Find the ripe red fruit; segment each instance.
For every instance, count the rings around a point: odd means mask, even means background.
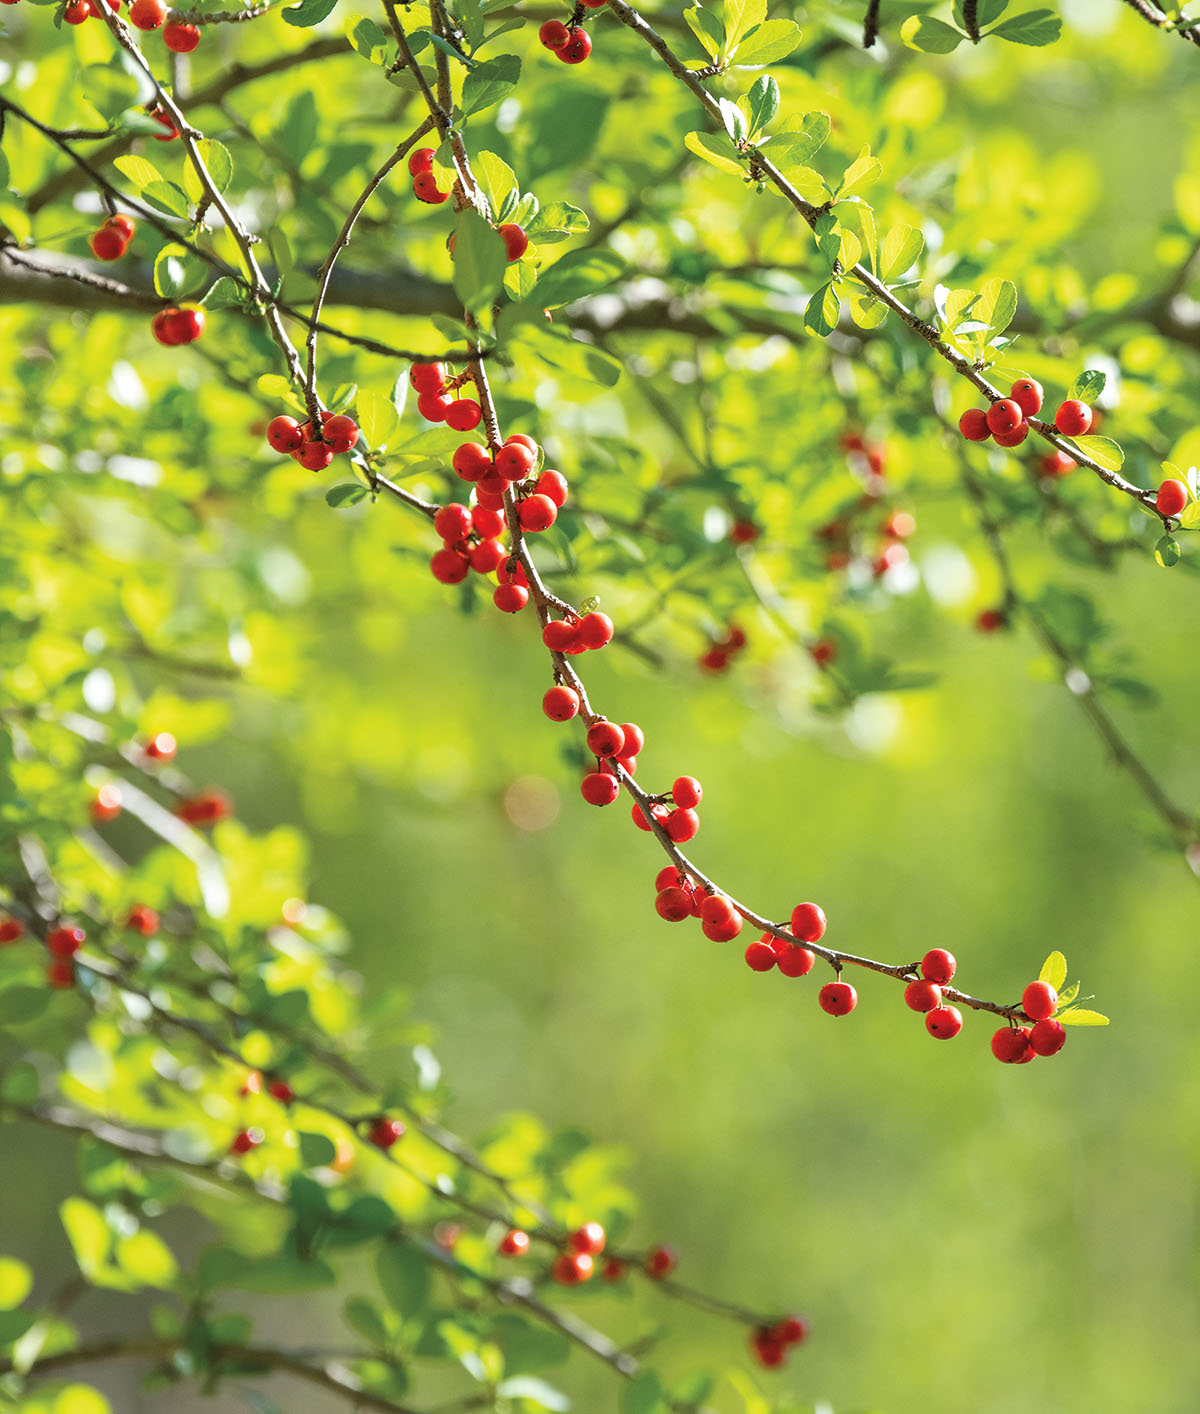
[[[681,776],[674,781],[672,789],[672,798],[676,806],[685,809],[694,809],[701,801],[703,793],[700,782],[695,778],[688,776]]]
[[[202,309],[191,307],[171,308],[161,313],[152,324],[152,328],[160,342],[170,345],[180,345],[196,341],[203,333],[207,317]],[[160,333],[154,326],[161,320]]]
[[[272,449],[283,454],[289,454],[299,449],[303,441],[299,423],[291,416],[281,415],[274,417],[268,425],[266,434],[268,442]]]
[[[1058,1021],[1051,1019],[1041,1019],[1031,1028],[1029,1045],[1033,1052],[1040,1056],[1050,1056],[1062,1049],[1066,1039],[1066,1028]]]
[[[1159,514],[1165,517],[1177,517],[1187,504],[1190,497],[1189,489],[1185,483],[1176,479],[1169,479],[1162,482],[1158,491],[1155,504]]]
[[[672,863],[660,870],[655,880],[655,888],[660,891],[669,887],[678,887],[686,889],[690,888],[690,882],[687,876],[681,873]]]
[[[768,1368],[776,1368],[783,1363],[786,1351],[784,1344],[778,1340],[767,1330],[759,1329],[751,1336],[751,1349],[760,1364]]]
[[[568,1238],[569,1246],[573,1251],[594,1256],[603,1252],[606,1244],[606,1234],[602,1225],[595,1221],[589,1221],[570,1233]]]
[[[286,1081],[276,1080],[269,1085],[269,1094],[278,1102],[282,1104],[290,1104],[294,1099],[294,1093],[291,1087]]]
[[[522,527],[526,532],[535,533],[543,531],[553,525],[557,517],[557,506],[549,497],[541,494],[533,494],[521,502],[518,511],[518,518]]]
[[[179,135],[170,116],[160,108],[155,108],[149,112],[148,116],[163,127],[165,131],[160,135],[155,135],[155,140],[161,142],[167,142],[177,139]]]
[[[1023,992],[1022,1001],[1023,1008],[1032,1021],[1036,1022],[1051,1018],[1057,1009],[1058,1001],[1057,991],[1046,981],[1036,981],[1027,985]]]
[[[601,612],[593,611],[580,620],[577,631],[577,639],[581,646],[590,650],[600,649],[610,642],[614,633],[613,621],[609,616]]]
[[[1074,437],[1086,434],[1091,428],[1093,420],[1093,410],[1083,401],[1071,399],[1063,402],[1059,407],[1055,416],[1055,427],[1063,436]]]
[[[476,443],[470,442],[460,445],[453,454],[452,465],[457,475],[464,480],[477,482],[492,470],[492,461],[487,449]]]
[[[130,22],[136,27],[145,31],[151,31],[160,28],[167,18],[167,7],[162,0],[133,0],[129,13]]]
[[[793,978],[806,975],[810,972],[815,962],[814,952],[788,941],[764,933],[763,942],[769,941],[776,955],[779,970],[783,975]]]
[[[413,176],[413,191],[419,200],[428,204],[441,204],[448,199],[449,193],[443,192],[439,190],[435,176],[431,170],[424,170]]]
[[[611,805],[619,796],[620,784],[614,776],[599,772],[593,772],[584,776],[580,786],[581,794],[586,802],[598,806]]]
[[[496,473],[509,481],[518,481],[524,479],[532,471],[537,459],[537,451],[521,441],[508,440],[497,452],[494,461]]]
[[[907,1006],[916,1012],[928,1013],[941,1006],[942,994],[940,986],[936,983],[924,979],[911,982],[905,987],[904,998]]]
[[[8,945],[20,939],[24,933],[24,928],[19,920],[10,917],[0,920],[0,945]]]
[[[1043,406],[1044,390],[1036,380],[1025,378],[1013,383],[1010,393],[1011,400],[1017,403],[1026,417],[1036,416]]]
[[[819,1006],[830,1015],[839,1016],[846,1015],[857,1006],[857,995],[855,990],[849,983],[835,982],[824,985],[818,995]]]
[[[48,985],[55,989],[67,989],[73,987],[75,983],[75,974],[73,962],[68,959],[55,959],[48,964],[46,970],[46,977]]]
[[[232,814],[233,802],[225,792],[215,787],[209,787],[199,793],[180,802],[174,811],[179,818],[194,826],[212,826]]]
[[[581,2],[585,8],[596,9],[601,8],[608,0],[581,0]]]
[[[199,45],[201,37],[200,29],[196,25],[175,23],[166,24],[163,30],[163,37],[166,47],[175,53],[191,53]]]
[[[412,386],[419,393],[440,393],[446,380],[445,366],[439,360],[425,363],[417,362],[411,366],[409,375]],[[410,158],[410,168],[415,176],[418,171],[428,170],[433,156],[433,149],[421,149]],[[428,162],[425,166],[413,169],[412,162],[423,153],[428,154]]]
[[[176,740],[170,732],[161,732],[153,735],[147,743],[144,749],[147,756],[153,759],[168,761],[172,760],[176,754],[177,744]]]
[[[500,584],[514,584],[527,589],[530,585],[523,566],[518,561],[511,570],[506,562],[501,565],[496,573]]]
[[[519,584],[499,584],[493,594],[493,602],[497,608],[506,613],[516,613],[523,609],[528,603],[530,595],[528,589]]]
[[[126,927],[145,936],[150,936],[157,932],[160,924],[160,917],[157,911],[143,904],[136,904],[130,910],[126,918]]]
[[[549,620],[543,629],[542,639],[545,646],[555,652],[568,652],[575,643],[576,635],[576,623],[566,620]]]
[[[435,514],[433,520],[434,529],[443,540],[452,544],[462,539],[469,534],[472,526],[471,512],[465,504],[452,502],[440,508]]]
[[[940,1006],[928,1011],[925,1020],[926,1028],[930,1035],[938,1039],[949,1039],[958,1035],[962,1028],[962,1018],[960,1010],[953,1006]]]
[[[547,469],[542,472],[535,486],[536,492],[546,496],[560,509],[564,506],[568,497],[568,483],[565,477],[557,470]]]
[[[445,414],[446,424],[454,430],[463,432],[472,430],[479,426],[482,419],[481,405],[473,399],[458,399],[451,403]]]
[[[520,225],[513,223],[504,223],[499,228],[499,232],[505,243],[507,261],[511,263],[520,259],[528,248],[529,241],[525,231]]]
[[[90,249],[97,259],[105,261],[113,261],[120,258],[125,252],[128,242],[118,229],[106,223],[93,233],[89,240]]]
[[[594,1273],[594,1259],[585,1252],[561,1253],[556,1259],[552,1269],[553,1279],[562,1285],[576,1285],[590,1280]]]
[[[89,808],[90,817],[95,824],[106,823],[118,817],[122,809],[122,798],[120,789],[116,784],[106,783],[99,788]]]
[[[432,168],[434,156],[434,148],[418,148],[411,153],[408,160],[408,169],[411,175],[415,176],[421,172],[428,171]]]
[[[255,1127],[250,1129],[241,1130],[236,1133],[230,1145],[230,1152],[236,1155],[243,1155],[250,1152],[264,1142],[265,1134],[260,1128]]]
[[[499,536],[505,527],[505,521],[502,513],[476,505],[472,510],[471,515],[472,526],[476,534],[485,540],[492,539]]]
[[[773,947],[770,942],[764,939],[751,941],[747,946],[744,954],[747,965],[754,971],[763,972],[770,970],[776,965],[777,956]]]
[[[972,408],[963,413],[959,421],[959,430],[966,439],[977,442],[987,440],[991,433],[987,418],[987,414],[983,409]]]
[[[488,473],[480,478],[476,485],[476,498],[478,503],[492,509],[505,510],[505,493],[508,483],[501,477],[495,475],[493,470],[489,469]]]
[[[584,29],[576,29],[565,44],[554,51],[559,59],[566,63],[574,65],[584,62],[590,55],[592,48],[591,38]]]
[[[402,1138],[406,1131],[405,1126],[399,1119],[380,1117],[374,1121],[367,1133],[366,1137],[368,1142],[379,1149],[386,1151]]]
[[[512,1229],[504,1235],[498,1244],[497,1251],[502,1256],[515,1257],[524,1256],[530,1249],[530,1239],[528,1233],[519,1229]]]
[[[664,1278],[674,1270],[678,1263],[678,1255],[674,1248],[667,1246],[659,1246],[652,1249],[646,1256],[644,1263],[644,1269],[647,1275],[653,1279],[660,1280]]]
[[[539,29],[539,39],[543,46],[551,50],[558,50],[568,43],[571,33],[565,24],[559,20],[551,19],[544,22]]]
[[[88,0],[71,0],[65,8],[63,16],[65,22],[73,26],[81,24],[91,17],[91,11]]]
[[[324,442],[312,440],[304,442],[298,452],[293,455],[301,466],[311,471],[321,471],[328,467],[332,462],[334,455],[334,449]]]
[[[132,239],[136,231],[136,222],[131,218],[121,212],[106,219],[104,225],[117,231],[127,244]]]
[[[567,721],[576,716],[580,708],[580,699],[578,693],[572,688],[565,685],[557,685],[546,692],[543,699],[543,710],[546,716],[555,721]]]
[[[1024,413],[1020,405],[1012,399],[1001,399],[991,404],[985,415],[988,428],[993,435],[1008,435],[1014,433],[1024,422]]]
[[[683,888],[673,884],[660,889],[656,896],[655,907],[660,917],[667,921],[678,922],[692,915],[692,896]]]
[[[696,811],[689,809],[675,809],[668,814],[665,821],[665,828],[668,835],[675,843],[686,843],[697,836],[700,826],[700,820]]]
[[[505,557],[506,552],[503,546],[496,540],[486,540],[471,548],[468,558],[472,569],[481,574],[490,574],[497,569]]]
[[[823,936],[826,930],[826,918],[822,909],[814,903],[806,902],[798,905],[793,909],[791,920],[791,931],[796,938],[804,942],[818,942]]]
[[[621,727],[614,723],[602,719],[594,723],[588,730],[586,738],[589,752],[600,758],[608,758],[619,757],[625,753],[626,746],[624,733]]]
[[[46,946],[51,955],[58,958],[70,958],[76,953],[86,940],[86,933],[82,928],[72,925],[61,925],[46,933]]]
[[[730,900],[720,895],[709,895],[702,900],[699,914],[703,931],[708,938],[717,941],[728,941],[737,936],[743,925],[742,917],[733,906]]]
[[[729,533],[730,540],[736,544],[751,543],[759,538],[760,532],[759,527],[752,522],[738,519],[734,522]]]
[[[924,956],[921,962],[921,974],[925,979],[943,985],[950,982],[956,971],[956,959],[946,949],[930,949]]]
[[[1038,464],[1039,473],[1043,476],[1054,478],[1065,476],[1077,468],[1077,463],[1063,452],[1056,449],[1040,457]]]
[[[1004,628],[1007,624],[1007,618],[1003,610],[987,609],[980,612],[976,619],[976,626],[980,632],[990,633]]]
[[[1023,443],[1029,435],[1029,424],[1024,422],[1010,433],[1005,434],[997,433],[994,439],[997,445],[1006,448],[1013,448]]]
[[[430,562],[430,569],[435,579],[444,584],[458,584],[468,577],[470,569],[469,561],[455,550],[445,548],[432,555]]]
[[[1005,1026],[996,1031],[992,1038],[991,1047],[994,1057],[1005,1063],[1022,1063],[1030,1059],[1030,1031],[1026,1028],[1014,1028]]]
[[[645,747],[645,736],[642,730],[636,723],[624,723],[621,728],[625,738],[625,756],[636,756]]]
[[[823,667],[836,658],[837,650],[837,644],[832,639],[820,639],[811,645],[809,652],[812,659],[819,667]]]
[[[445,422],[448,414],[454,405],[454,400],[442,393],[419,394],[417,401],[417,411],[425,420],[436,423]]]
[[[771,1338],[785,1345],[801,1344],[807,1337],[809,1332],[808,1323],[802,1318],[796,1315],[783,1318],[770,1332]]]
[[[344,415],[335,415],[325,420],[323,428],[323,437],[335,453],[349,452],[359,441],[360,431],[353,419]]]
[[[645,815],[640,804],[634,804],[631,810],[631,818],[636,826],[641,830],[649,832],[652,828]],[[666,812],[665,807],[656,805],[651,807],[651,812],[655,819],[661,823],[665,818]]]

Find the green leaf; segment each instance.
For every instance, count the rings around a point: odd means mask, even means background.
[[[632,1380],[625,1384],[622,1390],[619,1405],[620,1414],[665,1414],[670,1408],[659,1376],[654,1371],[643,1371]]]
[[[754,27],[746,36],[738,48],[734,62],[736,67],[758,67],[776,62],[791,53],[799,43],[802,36],[799,26],[791,19],[772,19]]]
[[[976,17],[977,23],[981,28],[991,24],[1006,10],[1011,0],[979,0]],[[955,22],[965,29],[965,19],[963,13],[963,0],[954,0],[953,10]]]
[[[992,279],[983,285],[975,312],[975,317],[985,323],[992,332],[1001,333],[1007,328],[1015,315],[1017,307],[1017,290],[1009,280]]]
[[[1067,965],[1064,955],[1057,950],[1051,952],[1045,961],[1039,975],[1039,980],[1049,983],[1057,992],[1065,980],[1067,973]]]
[[[860,194],[876,182],[881,174],[882,168],[878,160],[870,155],[869,147],[865,149],[846,170],[836,194],[837,199],[843,199]]]
[[[373,19],[365,17],[347,21],[346,32],[352,47],[361,55],[381,67],[388,67],[391,49],[391,41],[385,30]]]
[[[323,1167],[333,1162],[337,1153],[336,1144],[324,1134],[301,1131],[298,1135],[301,1161],[306,1168]],[[346,483],[330,489],[325,496],[326,504],[335,505],[342,503],[331,499],[335,492],[356,490],[365,494],[365,488],[358,483]],[[355,499],[362,499],[361,495]]]
[[[360,483],[341,483],[327,490],[324,498],[327,505],[333,508],[344,508],[353,506],[363,500],[367,494],[367,488]],[[306,1138],[312,1141],[320,1141],[329,1147],[329,1154],[328,1158],[314,1159],[304,1158],[306,1166],[315,1166],[329,1163],[336,1153],[336,1147],[323,1135],[310,1135]]]
[[[356,1296],[347,1300],[343,1309],[344,1318],[349,1326],[359,1334],[368,1344],[380,1349],[385,1349],[390,1343],[390,1333],[378,1309],[364,1297]]]
[[[1065,1026],[1105,1026],[1110,1024],[1108,1017],[1091,1010],[1076,1007],[1057,1013],[1055,1019]]]
[[[367,392],[359,395],[357,405],[357,421],[368,448],[374,450],[384,447],[399,425],[399,420],[392,398],[373,392]]]
[[[767,154],[776,166],[802,165],[807,163],[812,157],[827,141],[831,128],[831,119],[827,113],[815,111],[804,114],[797,125],[790,121],[784,130],[772,136]]]
[[[884,323],[889,312],[887,307],[873,296],[854,290],[850,295],[849,301],[852,319],[858,327],[869,330],[876,328]]]
[[[1068,400],[1079,400],[1092,404],[1100,395],[1106,386],[1106,374],[1097,370],[1085,370],[1074,379],[1067,395]]]
[[[840,301],[833,283],[829,282],[818,289],[810,299],[805,311],[804,321],[806,329],[820,337],[826,337],[836,329],[840,312]]]
[[[137,1286],[149,1286],[166,1289],[173,1285],[178,1275],[178,1267],[174,1256],[163,1240],[154,1232],[144,1228],[132,1234],[117,1239],[114,1254],[115,1262]]]
[[[480,112],[502,100],[515,88],[520,76],[521,60],[515,55],[503,55],[479,64],[467,74],[463,84],[462,101],[463,117]]]
[[[734,54],[741,39],[752,29],[764,21],[766,16],[766,0],[724,0],[723,6],[726,36],[726,52],[730,57]]]
[[[717,146],[715,141],[711,136],[698,132],[689,132],[684,139],[685,147],[704,160],[718,169],[731,175],[742,177],[746,175],[743,164]]]
[[[175,298],[202,282],[205,276],[205,268],[196,268],[200,264],[185,247],[178,245],[165,245],[155,259],[153,274],[155,292],[166,298]]]
[[[1003,21],[988,33],[1011,42],[1029,46],[1040,47],[1053,43],[1061,36],[1062,20],[1050,10],[1041,9],[1023,13]]]
[[[514,302],[519,302],[531,297],[537,284],[537,271],[533,262],[526,260],[509,263],[505,273],[503,283],[504,288]]]
[[[82,1197],[69,1197],[59,1206],[59,1216],[84,1278],[94,1281],[106,1265],[112,1239],[112,1234],[100,1210]]]
[[[197,152],[217,191],[223,194],[231,182],[233,173],[233,163],[227,148],[219,142],[211,139],[199,139],[196,143]],[[193,203],[199,202],[205,197],[206,192],[199,175],[189,160],[184,171],[184,187]]]
[[[1065,989],[1059,992],[1059,1008],[1061,1009],[1066,1007],[1075,1000],[1079,992],[1079,982],[1074,982]]]
[[[720,21],[709,11],[705,10],[698,4],[684,11],[684,18],[703,47],[711,58],[716,58],[724,43],[724,28]]]
[[[622,366],[615,358],[592,345],[572,337],[567,331],[549,327],[544,324],[530,323],[521,329],[521,341],[548,367],[606,387],[613,387],[621,377]]]
[[[914,50],[932,54],[946,54],[952,52],[965,37],[958,30],[943,21],[927,16],[911,16],[903,22],[900,32],[903,43]]]
[[[244,298],[244,293],[235,280],[226,276],[220,276],[203,296],[200,302],[211,310],[218,310],[242,305]]]
[[[419,1316],[425,1311],[429,1300],[429,1272],[427,1262],[414,1247],[397,1243],[389,1243],[380,1250],[376,1260],[376,1272],[381,1288],[390,1307],[404,1318]]]
[[[590,225],[589,219],[583,211],[567,202],[559,201],[548,204],[540,209],[525,228],[530,240],[538,244],[552,244],[587,231]]]
[[[495,154],[485,150],[479,152],[474,161],[474,166],[484,193],[488,200],[494,218],[498,220],[510,194],[517,190],[517,179],[511,167]]]
[[[770,123],[778,111],[780,104],[780,94],[777,82],[770,75],[764,74],[755,80],[747,95],[750,113],[750,136],[752,137]]]
[[[143,157],[132,155],[123,155],[114,159],[113,165],[119,172],[130,180],[140,193],[151,183],[163,180],[161,174],[153,164]]]
[[[189,201],[184,191],[175,183],[164,180],[150,182],[144,189],[142,195],[147,202],[170,215],[186,219],[189,214]]]
[[[23,1262],[11,1257],[0,1257],[0,1311],[10,1311],[23,1303],[32,1289],[33,1279],[31,1269]]]
[[[75,80],[84,98],[106,119],[113,119],[137,102],[141,89],[139,79],[118,60],[107,63],[86,64],[79,72]]]
[[[467,208],[457,214],[455,231],[454,266],[454,290],[465,308],[475,314],[490,310],[499,294],[507,261],[504,240],[483,218],[477,211]]]
[[[1123,466],[1125,458],[1122,448],[1113,440],[1105,437],[1089,434],[1070,439],[1088,457],[1106,470],[1117,471]]]
[[[311,27],[321,22],[331,13],[337,4],[337,0],[301,0],[301,3],[282,10],[282,17],[287,24],[297,27]]]
[[[535,302],[539,309],[560,307],[604,289],[626,274],[629,266],[616,252],[600,249],[569,251],[540,275],[536,289]]]
[[[38,1017],[46,1010],[50,1003],[51,996],[47,988],[16,985],[0,990],[0,1024],[12,1025],[25,1023]]]
[[[1178,563],[1181,557],[1181,549],[1177,541],[1170,535],[1164,535],[1155,545],[1155,557],[1159,565],[1166,568],[1172,567]]]
[[[1192,499],[1184,508],[1179,517],[1180,526],[1185,529],[1200,529],[1200,500]]]
[[[919,257],[924,247],[924,239],[922,233],[907,225],[900,225],[891,228],[881,243],[878,274],[882,280],[887,281],[906,272]]]

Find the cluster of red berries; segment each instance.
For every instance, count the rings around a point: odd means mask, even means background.
[[[323,470],[330,465],[335,454],[348,452],[357,444],[360,434],[359,427],[351,417],[326,410],[321,413],[322,427],[320,437],[314,436],[311,422],[300,423],[288,415],[275,416],[268,425],[266,434],[269,445],[278,452],[291,455],[301,466],[313,471]]]
[[[730,660],[746,646],[747,638],[745,631],[735,624],[730,624],[721,638],[711,640],[709,645],[698,661],[702,670],[713,674],[723,672],[728,668]]]
[[[90,249],[96,258],[103,261],[115,261],[124,255],[136,231],[136,223],[128,216],[120,214],[108,217],[101,226],[89,239]]]
[[[927,1032],[937,1039],[950,1039],[958,1035],[962,1028],[962,1015],[957,1007],[945,1004],[942,990],[953,978],[957,966],[955,957],[945,949],[933,949],[926,953],[920,964],[920,977],[906,985],[904,996],[906,1004],[913,1010],[924,1014]]]
[[[204,310],[194,304],[181,307],[171,307],[156,314],[151,323],[151,332],[158,342],[167,346],[177,346],[196,341],[204,332],[206,320]]]
[[[554,19],[546,20],[539,29],[539,39],[542,45],[564,63],[576,65],[585,61],[592,52],[592,38],[581,26],[578,17],[574,15],[567,23]],[[607,0],[578,0],[582,9],[600,9]]]
[[[428,204],[443,204],[449,197],[449,193],[441,191],[437,185],[437,180],[432,170],[434,155],[434,148],[421,148],[413,151],[409,156],[408,163],[409,172],[412,177],[412,187],[414,194],[419,200]]]
[[[93,17],[102,19],[105,8],[114,13],[120,12],[121,0],[69,0],[62,12],[63,22],[76,27]]]
[[[151,31],[163,28],[163,40],[168,49],[177,53],[190,53],[198,46],[201,36],[200,29],[195,25],[176,22],[167,23],[169,10],[163,0],[132,0],[130,8],[130,21],[137,28],[144,31]]]
[[[644,748],[645,738],[641,728],[633,723],[617,724],[599,716],[589,725],[586,736],[587,748],[596,758],[596,769],[583,776],[580,787],[582,798],[588,803],[601,808],[614,803],[620,792],[618,768],[631,776],[636,775],[638,754]],[[577,699],[572,689],[560,686],[550,690],[543,700],[543,711],[553,719],[565,720],[576,714]],[[671,812],[677,842],[684,842],[694,837],[699,828],[699,817],[691,806]],[[633,809],[633,818],[640,828],[650,829],[638,804]],[[694,790],[686,798],[697,804],[700,798],[700,785],[693,781]],[[665,822],[667,812],[664,808],[659,818]]]
[[[1058,1008],[1058,993],[1049,982],[1038,980],[1027,985],[1022,996],[1022,1008],[1033,1025],[1029,1027],[1002,1027],[993,1036],[991,1044],[993,1055],[1002,1062],[1012,1064],[1026,1064],[1039,1056],[1051,1056],[1061,1050],[1066,1041],[1066,1028],[1053,1018]]]
[[[602,1253],[606,1244],[606,1235],[600,1223],[588,1222],[568,1235],[566,1251],[559,1256],[552,1271],[555,1278],[563,1284],[574,1285],[590,1279],[595,1273],[595,1257]],[[642,1261],[642,1269],[651,1279],[662,1280],[674,1270],[678,1263],[678,1255],[674,1248],[659,1245],[649,1250]],[[497,1244],[496,1251],[501,1257],[518,1258],[526,1256],[531,1248],[530,1235],[522,1229],[509,1229]],[[624,1276],[627,1264],[619,1258],[609,1257],[600,1272],[604,1280],[615,1281]]]
[[[47,982],[52,988],[61,989],[71,988],[75,981],[75,955],[86,940],[86,932],[76,925],[61,923],[46,933],[45,944],[51,959],[47,966],[46,974]]]
[[[776,1368],[782,1365],[790,1347],[803,1343],[809,1332],[808,1324],[801,1317],[793,1315],[784,1318],[771,1327],[758,1328],[752,1335],[750,1343],[752,1352],[759,1363],[768,1368]]]
[[[441,583],[454,584],[463,581],[471,570],[485,575],[502,569],[508,554],[499,539],[505,528],[503,512],[478,505],[472,508],[462,503],[453,502],[439,508],[434,517],[434,527],[444,543],[443,548],[434,554],[430,562],[431,573]],[[518,565],[513,574],[504,573],[504,580],[495,592],[520,590],[515,597],[509,592],[494,601],[501,610],[514,611],[524,606],[528,599],[528,588],[515,582],[514,574],[519,571],[524,582],[524,572]]]
[[[986,410],[975,408],[965,411],[959,421],[960,433],[969,440],[979,442],[993,438],[1000,447],[1011,448],[1019,445],[1028,437],[1029,425],[1028,419],[1036,416],[1043,406],[1044,390],[1036,380],[1023,377],[1012,384],[1009,398],[995,400]],[[1093,412],[1089,405],[1077,399],[1068,399],[1060,405],[1055,415],[1055,427],[1062,436],[1077,437],[1087,434],[1093,426]]]
[[[208,787],[195,795],[179,802],[175,811],[177,817],[192,826],[197,828],[210,827],[231,816],[233,809],[233,801],[227,793],[216,787]]]
[[[461,380],[449,377],[442,362],[414,363],[410,370],[410,381],[418,396],[417,407],[420,414],[425,420],[436,423],[444,422],[453,430],[465,432],[474,430],[482,421],[482,408],[477,400],[460,398],[457,393]]]
[[[907,562],[909,553],[904,542],[916,531],[915,517],[908,511],[900,510],[891,512],[877,529],[862,523],[864,512],[874,512],[879,493],[868,490],[845,512],[817,529],[815,537],[827,547],[825,566],[831,572],[847,568],[855,557],[855,543],[859,545],[859,553],[869,562],[874,576],[879,579],[889,570]]]
[[[595,1258],[603,1253],[606,1243],[606,1234],[602,1224],[590,1220],[568,1235],[567,1248],[556,1257],[552,1270],[553,1279],[563,1285],[578,1285],[591,1279],[595,1273]]]

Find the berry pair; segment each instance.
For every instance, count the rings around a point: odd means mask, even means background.
[[[772,1327],[761,1327],[753,1332],[750,1341],[752,1351],[758,1363],[767,1368],[779,1368],[785,1360],[788,1349],[803,1342],[808,1336],[808,1325],[801,1317],[793,1315],[785,1318]]]
[[[539,29],[539,39],[543,46],[553,53],[561,61],[570,65],[577,65],[587,60],[593,48],[591,36],[580,25],[574,15],[568,23],[553,19],[545,21]],[[602,7],[606,0],[580,0],[581,8],[594,9]],[[575,13],[581,15],[582,9]]]
[[[56,989],[66,989],[72,987],[75,981],[75,955],[86,940],[86,931],[75,925],[61,923],[46,933],[45,944],[51,960],[47,963],[46,976],[48,985]]]
[[[89,245],[93,254],[97,259],[105,261],[115,261],[124,255],[136,231],[136,224],[129,216],[117,214],[109,217],[89,239]]]
[[[461,380],[448,377],[444,364],[439,361],[424,363],[414,363],[410,370],[410,381],[418,396],[417,406],[419,414],[428,421],[445,424],[456,431],[465,432],[474,430],[482,421],[482,408],[477,400],[459,398],[456,391],[461,385]]]
[[[233,802],[227,793],[216,787],[208,787],[197,794],[180,801],[175,811],[176,816],[190,825],[197,828],[210,827],[231,816],[233,809]]]
[[[199,339],[205,329],[206,319],[205,313],[199,306],[189,305],[181,307],[171,307],[156,314],[151,322],[151,331],[156,340],[165,346],[176,346],[186,344]]]
[[[736,625],[730,624],[722,637],[712,640],[708,648],[699,658],[699,666],[703,671],[716,674],[726,670],[731,659],[745,647],[747,642],[745,631]]]
[[[542,632],[543,644],[553,652],[568,655],[573,655],[605,647],[613,638],[615,629],[612,619],[602,612],[593,611],[583,616],[548,621]]]
[[[408,164],[414,195],[422,202],[435,205],[444,203],[449,197],[449,193],[439,190],[433,170],[434,148],[421,148],[413,151],[409,156]]]
[[[321,413],[322,429],[320,438],[314,436],[311,422],[300,423],[288,415],[278,415],[268,424],[266,436],[269,444],[276,451],[290,455],[302,466],[311,471],[321,471],[331,463],[335,454],[348,452],[359,442],[360,430],[351,417],[326,410]]]

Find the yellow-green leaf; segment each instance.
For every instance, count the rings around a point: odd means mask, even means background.
[[[1089,434],[1071,439],[1087,457],[1106,470],[1117,471],[1122,467],[1125,459],[1123,450],[1116,442],[1108,438]]]
[[[1064,955],[1057,950],[1051,952],[1045,961],[1039,975],[1039,980],[1049,983],[1057,993],[1066,979],[1067,967]]]
[[[1108,1017],[1094,1011],[1077,1007],[1058,1013],[1055,1019],[1065,1026],[1105,1026],[1110,1024]]]
[[[924,241],[922,233],[907,225],[897,225],[888,231],[881,244],[878,274],[882,280],[889,280],[906,272],[922,253]]]
[[[691,132],[686,135],[684,141],[686,147],[696,155],[720,170],[732,175],[745,176],[745,170],[741,163],[720,151],[716,146],[712,138],[699,132]]]
[[[881,175],[882,167],[878,160],[870,155],[869,148],[866,148],[845,171],[837,195],[838,199],[843,199],[860,194],[876,182]]]

